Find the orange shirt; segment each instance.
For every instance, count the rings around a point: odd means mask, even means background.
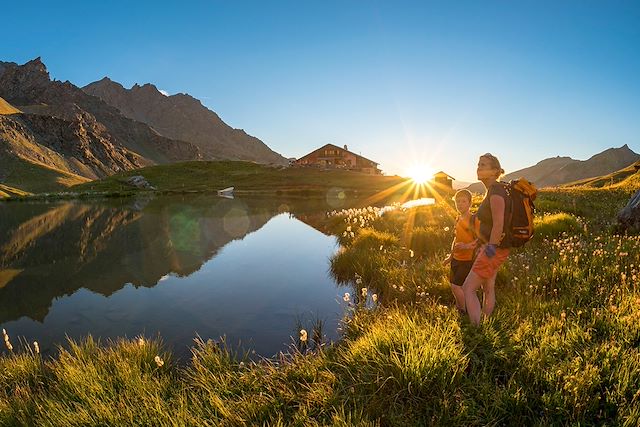
[[[456,243],[472,243],[476,238],[472,231],[475,225],[471,223],[472,216],[469,211],[467,213],[458,217],[455,227],[455,237]],[[473,255],[474,249],[457,249],[454,247],[452,255],[453,258],[460,261],[469,261],[473,259]]]

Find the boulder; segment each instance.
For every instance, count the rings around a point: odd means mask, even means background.
[[[156,188],[151,185],[143,176],[137,175],[138,176],[133,176],[128,178],[125,182],[129,185],[133,186],[140,189],[144,189],[155,190]]]
[[[640,190],[638,190],[631,198],[625,207],[622,209],[618,215],[618,220],[619,228],[623,231],[640,231]]]

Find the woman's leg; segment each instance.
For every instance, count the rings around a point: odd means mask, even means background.
[[[451,289],[454,296],[456,302],[456,306],[459,311],[464,312],[465,310],[465,296],[464,294],[463,287],[451,283]]]
[[[496,303],[495,294],[495,283],[497,275],[497,271],[493,276],[488,279],[483,285],[483,306],[482,310],[485,316],[488,317],[491,315],[495,307],[495,301]]]
[[[483,279],[473,271],[471,271],[464,282],[463,288],[467,312],[470,320],[475,326],[479,325],[481,317],[481,308],[479,300],[476,293],[483,283]]]

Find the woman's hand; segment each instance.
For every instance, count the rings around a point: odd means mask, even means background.
[[[496,255],[497,247],[495,244],[486,244],[484,250],[485,255],[489,258],[493,258]]]

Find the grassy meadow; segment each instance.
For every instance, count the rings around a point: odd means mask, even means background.
[[[433,206],[381,210],[373,207],[328,213],[325,226],[337,236],[343,248],[331,261],[332,272],[343,285],[348,313],[341,326],[341,341],[327,346],[312,325],[304,325],[290,352],[272,360],[255,361],[217,341],[196,342],[189,363],[179,365],[159,340],[141,338],[101,344],[90,338],[66,345],[55,358],[43,358],[32,343],[20,343],[8,333],[0,362],[0,425],[84,426],[89,425],[252,425],[412,426],[417,425],[640,425],[640,236],[616,234],[615,216],[632,194],[632,188],[542,191],[537,202],[536,237],[523,248],[514,251],[496,279],[497,306],[493,316],[476,329],[457,313],[448,284],[447,269],[441,262],[450,247],[455,214],[449,200]]]
[[[107,178],[74,186],[69,191],[89,195],[102,195],[117,196],[131,194],[143,191],[132,187],[125,182],[128,177],[142,175],[160,193],[179,193],[212,192],[229,187],[235,187],[235,194],[306,196],[325,194],[331,190],[344,191],[348,196],[373,194],[395,186],[401,189],[403,183],[408,183],[408,179],[395,176],[377,176],[342,170],[328,170],[309,168],[269,166],[245,161],[192,161],[172,164],[152,166],[116,174]]]

